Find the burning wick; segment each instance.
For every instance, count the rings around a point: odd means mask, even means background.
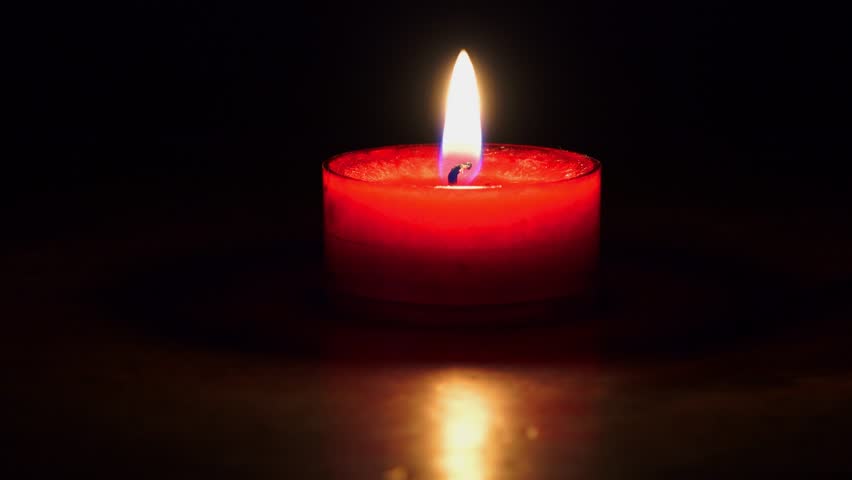
[[[452,168],[448,176],[448,184],[453,185],[457,184],[459,175],[462,174],[462,170],[468,170],[472,168],[472,162],[467,162],[457,165]]]

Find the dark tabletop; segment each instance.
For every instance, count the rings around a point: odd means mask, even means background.
[[[831,210],[765,211],[634,208],[605,212],[602,298],[594,308],[545,321],[535,318],[508,325],[474,325],[455,328],[382,323],[332,307],[320,284],[321,247],[308,223],[276,230],[276,219],[254,211],[237,211],[225,221],[126,222],[125,226],[19,245],[4,259],[4,431],[12,439],[9,466],[24,475],[79,473],[125,477],[345,478],[349,479],[680,478],[761,477],[803,478],[852,472],[852,355],[848,353],[850,264],[848,227]],[[814,221],[823,233],[814,240]]]

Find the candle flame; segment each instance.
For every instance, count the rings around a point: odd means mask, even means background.
[[[458,56],[453,70],[446,102],[445,119],[439,164],[439,174],[444,183],[456,184],[449,179],[454,168],[458,168],[454,176],[458,184],[470,184],[481,169],[481,158],[482,144],[480,112],[480,101],[474,68],[466,51],[462,50]]]

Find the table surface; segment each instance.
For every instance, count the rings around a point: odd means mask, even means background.
[[[677,230],[661,236],[653,225],[630,226],[636,212],[624,213],[604,250],[604,298],[597,310],[560,321],[454,328],[373,323],[330,309],[318,285],[316,241],[248,234],[232,225],[168,225],[144,230],[131,228],[21,246],[4,258],[5,336],[2,423],[13,444],[7,467],[28,475],[77,473],[137,478],[202,476],[258,478],[437,479],[696,478],[745,477],[808,478],[852,473],[852,359],[848,347],[850,327],[848,228],[821,240],[803,239],[794,218],[812,218],[813,211],[794,217],[707,211],[700,225],[669,210],[659,224],[678,224]],[[766,236],[741,235],[746,230]]]

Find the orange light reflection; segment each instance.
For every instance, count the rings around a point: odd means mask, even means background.
[[[484,392],[475,385],[459,380],[452,380],[445,383],[440,383],[437,388],[439,411],[439,420],[443,429],[439,451],[439,462],[447,480],[481,480],[486,478],[486,451],[489,441],[489,434],[493,426],[493,416],[492,409]]]

